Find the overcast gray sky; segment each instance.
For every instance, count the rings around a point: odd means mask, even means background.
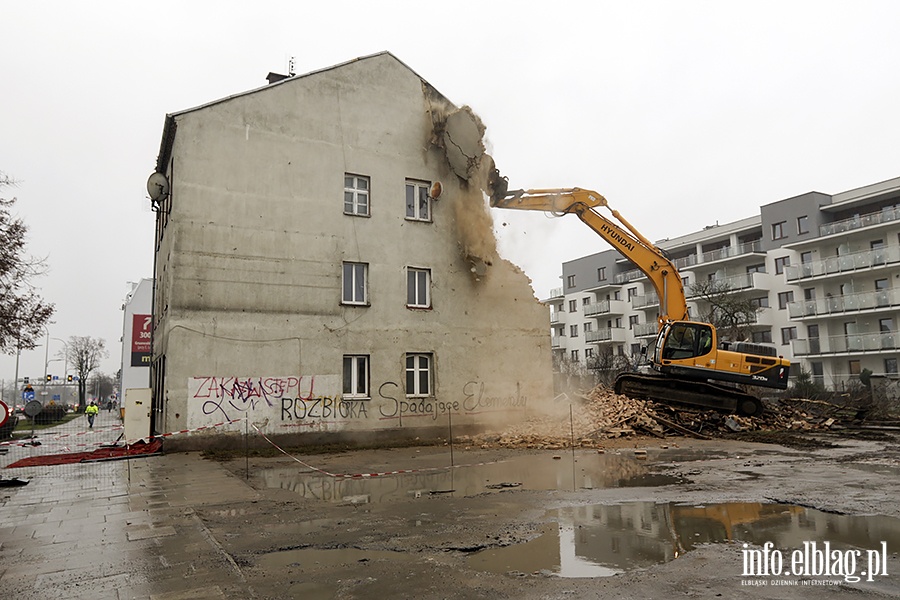
[[[45,298],[58,306],[50,337],[91,336],[105,339],[111,352],[102,370],[114,374],[120,365],[123,302],[129,283],[151,275],[153,220],[144,184],[155,165],[165,115],[263,85],[268,71],[285,72],[291,55],[300,74],[384,50],[391,51],[455,103],[471,105],[487,125],[490,150],[512,187],[583,187],[598,190],[651,240],[672,237],[756,214],[759,206],[812,190],[834,193],[900,176],[900,2],[871,0],[570,2],[541,3],[456,0],[452,2],[125,2],[4,0],[0,32],[0,170],[21,182],[3,195],[18,197],[17,211],[31,227],[28,253],[46,258],[51,272],[38,282]],[[539,298],[558,285],[562,262],[608,248],[576,218],[549,219],[538,213],[496,212],[501,253],[525,269]],[[22,355],[20,376],[44,374],[44,346]],[[14,358],[1,357],[0,378],[13,380]],[[63,345],[51,339],[51,359]],[[50,373],[62,371],[61,363],[50,362]]]

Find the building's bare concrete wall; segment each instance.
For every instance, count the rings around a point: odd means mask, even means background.
[[[495,257],[483,276],[473,277],[473,265],[461,249],[456,205],[473,190],[449,170],[446,155],[431,143],[434,120],[430,112],[432,91],[418,76],[389,54],[379,54],[174,116],[177,129],[168,172],[172,186],[171,210],[158,255],[156,354],[166,358],[163,414],[157,427],[166,431],[194,428],[245,417],[267,434],[364,431],[433,426],[474,425],[518,418],[551,398],[551,365],[547,307],[535,301],[526,276],[510,263]],[[435,365],[434,398],[408,404],[403,387],[406,352],[433,352]],[[347,402],[341,400],[342,356],[363,353],[371,358],[371,400]],[[405,220],[405,180],[442,181],[445,193],[433,203],[433,223]],[[341,303],[341,261],[368,262],[369,307],[346,306]],[[343,215],[343,179],[345,172],[371,177],[371,217]],[[406,267],[430,268],[432,275],[432,309],[417,310],[406,308]],[[236,423],[216,430],[245,430]]]

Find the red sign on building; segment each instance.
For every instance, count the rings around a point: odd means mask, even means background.
[[[152,354],[151,339],[152,316],[148,315],[134,314],[133,319],[131,359],[131,366],[136,367],[145,366],[149,368]]]

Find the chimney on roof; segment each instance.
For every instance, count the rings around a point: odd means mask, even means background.
[[[266,78],[269,84],[275,83],[281,81],[290,77],[290,75],[286,75],[272,72],[270,72]]]

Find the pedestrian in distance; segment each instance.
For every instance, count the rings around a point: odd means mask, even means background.
[[[99,408],[93,400],[85,409],[85,413],[87,417],[89,424],[89,428],[92,428],[94,423],[95,418],[99,412]]]

